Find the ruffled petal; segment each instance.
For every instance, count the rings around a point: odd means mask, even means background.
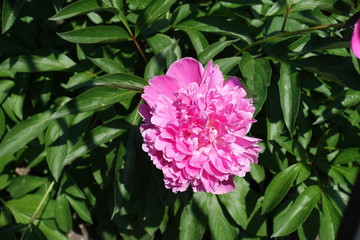
[[[212,61],[209,61],[209,62],[206,67],[205,71],[202,78],[202,84],[205,84],[208,88],[209,89],[222,87],[224,84],[224,79],[223,75],[218,66],[219,65],[213,65]]]
[[[238,79],[239,78],[237,78],[233,76],[234,77],[229,78],[225,83],[224,86],[228,86],[227,85],[231,88],[235,88],[237,86],[241,87],[242,89],[243,87],[241,83]]]
[[[185,87],[189,85],[190,83],[195,82],[200,83],[201,81],[201,77],[203,74],[204,70],[201,64],[196,60],[192,58],[188,57],[176,61],[170,66],[166,74],[168,76],[172,78],[176,79],[180,87]]]
[[[360,59],[360,18],[355,25],[354,30],[352,36],[351,43],[351,47],[352,51],[356,57]]]
[[[177,93],[180,88],[179,82],[175,79],[167,76],[157,76],[149,80],[149,82],[150,86],[146,86],[144,89],[144,94],[143,92],[142,97],[150,107],[150,109],[154,107],[160,95],[164,95],[171,99],[175,99],[175,93]]]

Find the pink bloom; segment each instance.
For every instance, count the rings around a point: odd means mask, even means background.
[[[250,169],[250,163],[257,163],[258,155],[261,149],[257,144],[261,139],[246,136],[255,120],[252,119],[255,108],[253,107],[251,99],[245,98],[246,92],[236,77],[232,77],[224,83],[224,78],[217,65],[213,65],[211,60],[207,65],[206,69],[196,60],[192,58],[184,58],[172,63],[165,76],[157,76],[148,81],[150,86],[145,87],[142,97],[147,104],[141,104],[139,111],[144,121],[140,128],[144,140],[143,150],[148,153],[156,167],[163,171],[165,186],[174,192],[185,191],[191,183],[193,191],[201,191],[222,194],[233,190],[235,186],[233,179],[235,175],[243,177]]]
[[[352,51],[356,57],[360,59],[360,18],[359,18],[356,23],[354,27],[354,30],[352,36],[351,43],[351,47]]]

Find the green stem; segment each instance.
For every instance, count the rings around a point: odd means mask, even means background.
[[[46,199],[51,191],[54,185],[54,180],[50,185],[48,189],[42,199],[37,208],[32,216],[31,220],[30,220],[29,224],[32,224],[37,216]]]
[[[275,35],[256,41],[245,47],[242,50],[235,54],[237,56],[244,52],[245,51],[253,47],[261,44],[267,42],[271,41],[278,38],[286,37],[300,34],[317,30],[324,29],[332,27],[339,27],[343,26],[344,23],[339,23],[337,24],[333,24],[321,25],[300,30],[296,31],[289,32],[285,32],[279,33]]]

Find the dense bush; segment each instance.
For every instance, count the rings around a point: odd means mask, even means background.
[[[2,32],[0,39],[0,239],[73,239],[76,234],[95,239],[268,239],[271,235],[277,239],[334,239],[350,195],[359,168],[360,116],[360,65],[349,49],[352,26],[339,31],[342,26],[360,7],[354,0],[296,0],[290,1],[255,0],[183,1],[167,0],[4,0],[2,8]],[[165,72],[172,62],[186,56],[197,58],[204,66],[212,58],[227,77],[238,76],[255,102],[257,123],[253,124],[251,135],[262,139],[259,161],[244,178],[236,178],[236,190],[223,196],[189,191],[175,194],[164,187],[162,172],[155,167],[141,148],[142,141],[139,129],[141,118],[138,113],[141,92],[149,79]]]

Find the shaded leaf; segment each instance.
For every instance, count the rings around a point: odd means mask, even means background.
[[[28,193],[40,187],[46,183],[48,179],[40,178],[42,177],[23,175],[25,176],[19,176],[11,180],[11,181],[7,189],[13,198],[19,198]]]
[[[127,90],[105,87],[94,87],[83,93],[77,97],[68,102],[59,108],[50,118],[55,119],[65,116],[69,114],[74,114],[78,113],[91,111],[100,109],[118,102],[125,99],[131,98],[135,92],[131,90]]]
[[[325,54],[327,55],[312,56],[307,58],[295,60],[291,61],[290,63],[296,66],[317,74],[325,79],[329,80],[341,85],[346,86],[355,90],[360,91],[360,84],[358,80],[358,74],[354,67],[351,59],[347,57]]]
[[[254,92],[254,96],[252,96],[256,110],[254,114],[256,116],[261,109],[264,103],[267,98],[267,88],[269,87],[271,78],[272,72],[269,62],[265,58],[257,59],[252,58],[250,54],[244,53],[239,65],[242,74],[246,80],[246,84],[249,89]]]
[[[2,12],[2,33],[4,33],[11,28],[15,21],[20,11],[25,0],[5,0],[3,1]]]
[[[360,148],[346,148],[337,155],[333,162],[335,164],[346,164],[352,162],[360,162]]]
[[[238,232],[237,228],[231,225],[225,217],[217,198],[216,195],[210,195],[209,209],[208,214],[208,218],[210,231],[212,238],[212,239],[217,240],[216,239],[220,240],[225,239],[236,239]]]
[[[181,23],[176,26],[177,29],[183,29],[185,30],[189,28],[202,32],[210,32],[241,39],[249,43],[253,42],[249,34],[240,27],[237,25],[222,18],[212,17],[199,17],[201,18],[193,19],[189,20]]]
[[[307,218],[313,209],[319,201],[321,197],[321,191],[318,185],[314,185],[305,189],[290,207],[283,219],[283,224],[279,226],[274,231],[272,237],[285,236],[295,231]]]
[[[92,62],[93,63],[99,67],[99,68],[107,73],[129,73],[127,69],[125,68],[121,62],[105,58],[89,58]]]
[[[341,217],[333,207],[332,203],[325,194],[322,194],[321,200],[322,206],[322,210],[323,216],[324,217],[319,220],[322,222],[320,230],[320,237],[324,239],[329,239],[329,240],[337,238],[336,237],[337,231],[340,224],[341,218]]]
[[[142,92],[144,87],[147,83],[145,80],[137,76],[125,73],[114,73],[112,74],[108,74],[94,79],[90,81],[85,83],[87,85],[97,85],[104,86],[112,88],[116,88],[127,89]]]
[[[297,164],[294,165],[284,170],[275,176],[267,187],[265,191],[263,204],[262,207],[262,214],[266,213],[270,211],[279,204],[281,200],[285,197],[292,185],[296,178],[299,169]]]
[[[73,225],[72,222],[72,217],[68,202],[66,196],[63,194],[62,194],[58,196],[55,201],[55,219],[57,224],[61,230],[67,233],[71,230]]]
[[[188,205],[183,209],[180,219],[180,223],[179,230],[180,230],[179,237],[180,240],[195,239],[202,239],[206,229],[206,227],[198,218],[191,208],[191,207],[192,206]]]
[[[116,120],[97,127],[92,130],[81,139],[70,149],[66,158],[63,164],[65,165],[70,163],[77,158],[90,151],[96,148],[102,144],[107,142],[117,137],[126,132],[128,125],[121,120]]]
[[[64,167],[63,162],[65,160],[67,153],[67,144],[69,132],[69,123],[63,118],[52,122],[48,127],[45,136],[46,154],[46,158],[48,166],[52,174],[56,181],[58,181]]]
[[[93,44],[96,43],[111,43],[123,41],[130,40],[130,36],[123,28],[116,26],[93,26],[74,30],[66,32],[58,33],[59,36],[65,40],[75,43]]]
[[[201,52],[198,55],[198,60],[204,65],[212,59],[218,54],[223,51],[226,47],[230,46],[232,43],[238,41],[236,40],[232,40],[230,41],[219,41],[208,46]]]
[[[341,93],[335,100],[331,102],[321,115],[318,118],[314,123],[315,124],[321,123],[322,122],[336,115],[341,113],[346,110],[346,109],[359,104],[360,102],[360,91],[355,91],[350,89]]]
[[[19,123],[10,130],[4,137],[0,145],[0,157],[12,154],[22,148],[28,143],[39,135],[43,130],[46,126],[51,114],[50,112],[46,112],[38,114],[32,116],[28,119]]]
[[[74,209],[81,219],[85,221],[85,222],[92,223],[91,213],[90,211],[83,200],[76,199],[66,195],[66,198],[70,204],[73,209]]]
[[[80,0],[70,4],[63,8],[48,20],[58,21],[70,18],[81,14],[85,14],[90,12],[101,11],[110,11],[114,13],[116,13],[119,11],[115,8],[109,8],[102,5],[104,4],[100,4],[101,2],[102,1],[94,0]]]
[[[246,204],[246,198],[248,193],[250,189],[249,185],[244,178],[237,177],[235,181],[236,183],[236,187],[234,191],[230,192],[227,194],[219,195],[219,199],[222,204],[226,207],[226,209],[237,224],[243,228],[246,229],[247,224],[248,224]]]
[[[147,6],[144,11],[139,17],[136,22],[135,31],[135,37],[137,37],[142,31],[142,30],[147,28],[156,20],[163,14],[169,10],[172,5],[177,1],[175,0],[153,0]]]
[[[280,78],[278,84],[279,88],[280,100],[281,107],[285,123],[292,136],[295,124],[299,109],[300,99],[301,94],[300,83],[297,71],[288,64],[284,63],[281,63],[280,72]]]
[[[1,63],[0,69],[2,66],[17,72],[41,72],[56,71],[60,71],[67,70],[75,65],[75,62],[70,59],[66,54],[58,52],[54,50],[45,50],[36,54],[30,55],[22,55],[14,57],[9,58]]]

